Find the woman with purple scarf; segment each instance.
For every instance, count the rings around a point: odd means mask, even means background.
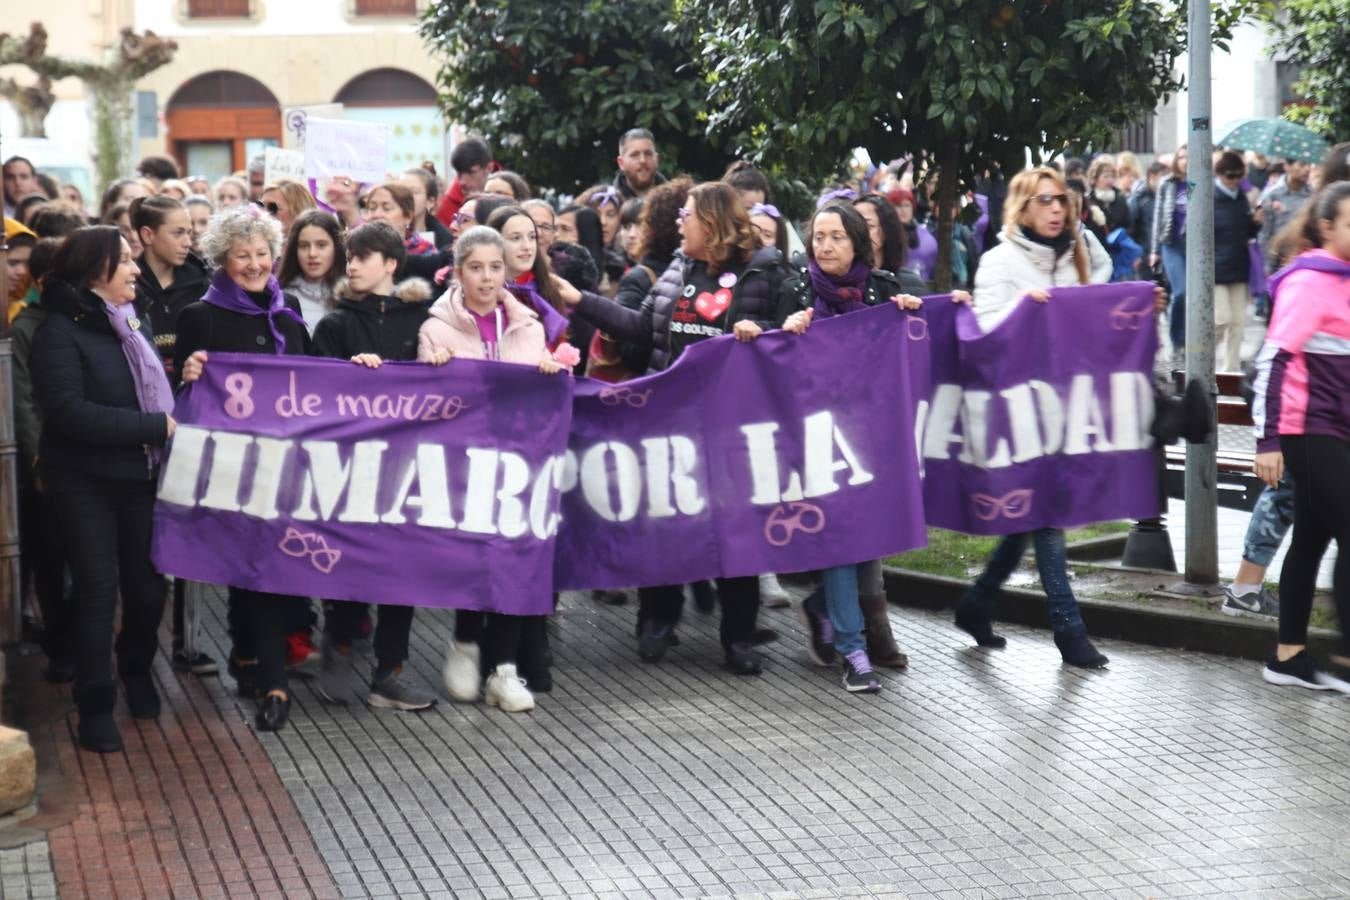
[[[184,308],[178,318],[175,368],[187,384],[198,379],[211,351],[296,355],[307,355],[310,341],[296,298],[284,294],[271,269],[282,239],[279,223],[252,207],[230,209],[213,218],[201,246],[217,270],[203,299]],[[241,695],[261,698],[256,723],[260,730],[276,731],[287,721],[290,705],[286,671],[286,642],[288,616],[304,615],[305,599],[229,587],[229,623],[234,645],[228,669],[237,681]]]
[[[782,286],[779,317],[785,319],[784,330],[803,334],[814,319],[841,315],[892,301],[903,311],[920,308],[922,300],[908,293],[896,275],[873,267],[873,245],[866,220],[851,203],[850,191],[826,194],[807,228],[807,275],[794,277]],[[824,570],[821,587],[798,607],[809,634],[808,653],[817,664],[828,667],[841,657],[843,687],[850,692],[876,693],[882,687],[872,664],[904,668],[908,657],[898,649],[892,634],[879,561],[865,560]]]
[[[69,649],[77,667],[74,694],[78,712],[78,742],[84,749],[104,753],[120,751],[124,746],[113,715],[118,695],[109,652],[119,591],[122,599],[121,629],[115,643],[117,666],[131,715],[138,719],[156,719],[161,703],[151,673],[165,597],[164,579],[150,565],[151,529],[157,470],[162,448],[175,429],[172,392],[146,324],[135,316],[137,267],[127,243],[112,225],[77,229],[61,246],[44,281],[41,302],[48,316],[34,336],[30,357],[35,397],[43,415],[38,471],[45,493],[55,507],[68,544],[75,599],[74,646]]]

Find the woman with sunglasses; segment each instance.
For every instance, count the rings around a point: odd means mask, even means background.
[[[1078,225],[1080,211],[1060,171],[1044,166],[1018,173],[1009,184],[999,244],[983,256],[975,277],[973,308],[981,328],[988,333],[1010,315],[1024,296],[1044,304],[1050,300],[1049,291],[1054,287],[1108,282],[1111,272],[1110,257],[1093,265],[1085,232]],[[1006,639],[992,630],[992,614],[1001,586],[1019,564],[1028,544],[1032,542],[1057,646],[1066,664],[1087,668],[1103,668],[1109,661],[1090,641],[1068,578],[1064,532],[1056,528],[1041,528],[1034,532],[1006,535],[990,557],[985,570],[965,594],[957,608],[955,624],[983,647],[1005,647]]]
[[[1216,367],[1221,372],[1241,372],[1241,355],[1247,308],[1250,298],[1249,284],[1251,269],[1250,241],[1258,235],[1263,217],[1260,210],[1253,211],[1241,184],[1246,175],[1246,166],[1242,157],[1234,151],[1224,151],[1215,163],[1214,224],[1214,245],[1215,275],[1214,292]]]
[[[317,204],[306,186],[291,180],[281,179],[264,187],[259,199],[259,206],[281,223],[283,234],[288,232],[296,217],[309,210],[317,208]]]
[[[651,371],[665,370],[688,346],[727,333],[746,343],[754,340],[765,330],[777,327],[777,299],[785,273],[778,250],[761,246],[735,188],[714,181],[692,188],[676,215],[681,241],[680,249],[637,311],[559,280],[561,298],[574,308],[573,314],[618,339],[651,346]],[[762,660],[752,647],[760,600],[757,576],[718,579],[718,592],[722,605],[721,639],[728,669],[738,674],[757,675],[762,671]],[[639,589],[639,655],[644,661],[658,662],[670,645],[683,604],[683,584]]]

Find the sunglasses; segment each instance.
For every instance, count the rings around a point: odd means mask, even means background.
[[[1032,198],[1037,205],[1043,207],[1050,207],[1057,203],[1062,206],[1068,208],[1070,200],[1067,194],[1061,193],[1059,194],[1040,194],[1036,195]]]
[[[262,208],[274,217],[278,215],[279,211],[279,205],[275,201],[261,204]]]

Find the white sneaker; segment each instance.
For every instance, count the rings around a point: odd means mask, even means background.
[[[759,592],[762,603],[769,608],[783,608],[790,605],[790,597],[780,584],[775,573],[759,575]]]
[[[535,707],[534,695],[526,688],[525,680],[519,677],[515,664],[501,664],[488,676],[484,691],[485,702],[490,706],[499,706],[506,712],[523,712],[531,710]]]
[[[443,672],[444,682],[448,694],[454,699],[461,702],[474,702],[478,700],[481,688],[480,661],[480,651],[477,643],[459,642],[451,639]]]

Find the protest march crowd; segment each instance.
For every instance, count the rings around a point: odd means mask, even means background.
[[[448,182],[427,164],[367,185],[339,176],[323,183],[265,182],[262,161],[213,185],[156,156],[141,161],[137,176],[109,184],[94,216],[79,193],[14,156],[3,165],[16,409],[22,476],[23,573],[53,682],[73,682],[80,746],[104,753],[123,748],[114,716],[120,689],[133,718],[155,719],[161,706],[150,672],[166,604],[172,605],[173,668],[205,677],[219,664],[184,640],[186,582],[166,579],[150,560],[157,486],[176,429],[175,402],[225,353],[327,357],[376,371],[385,362],[418,362],[454,371],[457,360],[492,360],[616,384],[668,368],[696,343],[726,335],[749,344],[773,329],[805,336],[817,322],[888,304],[918,316],[925,302],[967,304],[981,330],[993,333],[1026,299],[1052,305],[1054,288],[1135,280],[1158,284],[1150,316],[1178,355],[1185,344],[1186,147],[1161,157],[1144,172],[1131,153],[1065,159],[1009,175],[990,172],[962,202],[978,205],[978,219],[953,226],[951,297],[930,296],[938,255],[934,174],[898,161],[823,190],[808,221],[794,224],[774,205],[768,179],[750,163],[734,162],[719,182],[662,176],[656,137],[635,127],[619,139],[616,176],[558,207],[495,162],[488,143],[475,137],[455,145]],[[1316,571],[1328,544],[1350,533],[1350,145],[1337,145],[1322,166],[1215,152],[1215,319],[1222,371],[1255,363],[1256,472],[1270,485],[1256,510],[1242,568],[1225,594],[1225,612],[1279,617],[1279,643],[1263,670],[1267,682],[1350,692],[1350,656],[1315,663],[1305,649]],[[256,704],[259,730],[281,729],[291,706],[288,672],[310,666],[323,699],[346,703],[345,665],[358,641],[371,639],[375,664],[364,698],[374,708],[416,712],[434,705],[437,694],[402,674],[416,609],[375,595],[366,604],[228,586],[229,672]],[[553,685],[547,618],[459,608],[444,668],[444,688],[452,699],[525,712]],[[880,691],[876,668],[909,664],[891,629],[879,560],[824,568],[818,589],[799,606],[814,663],[837,668],[847,692]],[[720,605],[724,663],[737,675],[761,674],[759,608],[790,603],[775,574],[637,588],[636,650],[654,664],[678,641],[677,626],[687,599],[705,613]],[[1005,646],[992,624],[998,590],[1033,546],[1058,649],[1067,665],[1100,669],[1108,660],[1090,641],[1068,578],[1063,530],[1042,528],[1005,536],[955,611],[955,625],[982,648]],[[1206,396],[1181,401],[1159,386],[1156,441],[1206,440],[1213,428]],[[1242,332],[1250,306],[1270,323],[1259,357],[1242,360]],[[1293,536],[1276,599],[1263,585],[1264,570],[1292,523]],[[1350,554],[1336,562],[1335,599],[1343,627],[1350,612]],[[596,603],[625,604],[629,591],[593,590]],[[234,403],[251,403],[234,374],[224,381]],[[293,555],[321,553],[301,540]]]

